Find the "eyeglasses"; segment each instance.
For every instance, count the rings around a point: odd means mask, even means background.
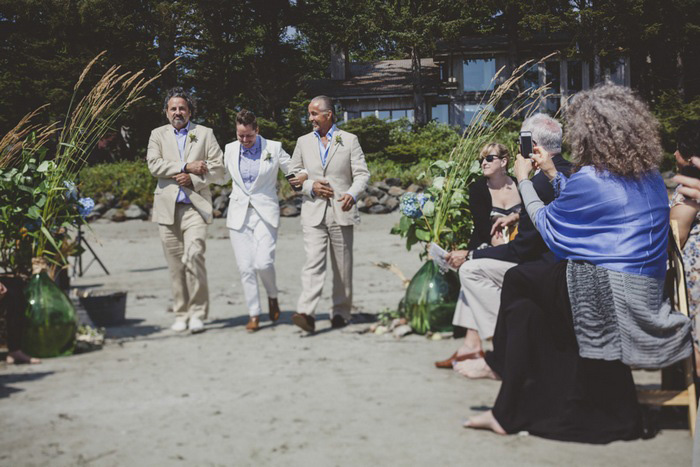
[[[498,155],[492,154],[490,154],[482,158],[479,158],[479,162],[481,163],[485,160],[487,162],[493,162],[494,159],[499,159],[504,158]]]

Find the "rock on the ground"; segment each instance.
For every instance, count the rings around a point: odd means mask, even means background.
[[[123,209],[116,208],[112,208],[107,211],[103,216],[103,218],[114,222],[122,222],[126,220],[125,213]]]
[[[385,183],[390,186],[400,186],[401,184],[401,180],[398,178],[388,178],[384,180]]]
[[[379,202],[378,198],[375,196],[368,196],[358,204],[358,209],[362,212],[369,212],[369,209],[374,206]]]
[[[412,184],[407,187],[405,191],[408,192],[417,192],[422,191],[422,187],[416,184]]]
[[[123,212],[125,219],[130,220],[144,220],[148,218],[148,214],[141,208],[138,205],[132,204],[127,207]]]
[[[300,209],[293,204],[291,203],[286,203],[281,207],[280,212],[280,216],[285,217],[294,217],[299,215],[300,213]]]
[[[382,181],[378,181],[373,184],[374,187],[380,189],[385,192],[387,192],[390,188],[390,187],[386,182]]]
[[[224,210],[227,206],[229,201],[229,197],[225,195],[222,194],[217,197],[213,202],[213,209],[218,211],[223,212]]]
[[[368,212],[371,214],[383,214],[389,212],[389,209],[383,204],[376,204],[371,207],[370,207]]]
[[[399,197],[405,193],[405,189],[404,191],[401,187],[395,186],[391,186],[387,193],[391,196],[395,197]]]
[[[395,338],[401,338],[413,332],[412,328],[408,325],[407,324],[403,324],[403,325],[398,326],[393,329],[392,333]]]
[[[100,215],[105,213],[109,207],[104,204],[100,203],[97,203],[94,207],[92,212],[96,212],[100,214]]]
[[[391,212],[398,208],[400,203],[398,199],[396,198],[389,198],[384,204],[384,206],[389,210],[386,212]]]
[[[369,185],[366,189],[366,192],[369,196],[380,197],[385,193],[384,191],[380,189],[373,185]]]

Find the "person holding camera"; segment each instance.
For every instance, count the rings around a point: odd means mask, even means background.
[[[486,353],[486,359],[465,361],[472,376],[503,380],[493,410],[471,418],[464,426],[489,429],[502,434],[522,431],[552,439],[596,443],[640,437],[641,420],[631,368],[663,368],[690,355],[690,321],[662,298],[666,272],[669,220],[668,196],[658,168],[662,155],[657,122],[644,103],[627,88],[609,84],[577,94],[566,107],[567,135],[576,167],[569,178],[558,172],[546,150],[536,147],[532,160],[517,156],[515,173],[525,208],[547,246],[558,259],[556,263],[534,262],[514,267],[506,273],[494,341],[494,351]],[[545,207],[528,177],[535,165],[552,181],[557,197]]]
[[[305,173],[292,174],[289,170],[291,158],[279,142],[266,139],[259,135],[257,119],[253,112],[243,109],[236,115],[236,130],[237,140],[226,145],[224,153],[224,162],[228,176],[233,180],[226,222],[240,275],[249,315],[249,320],[246,326],[248,332],[258,331],[261,308],[258,285],[259,276],[267,293],[270,322],[275,322],[281,317],[277,296],[276,276],[274,264],[277,234],[280,218],[280,211],[277,193],[277,176],[280,169],[284,172],[293,188],[298,191],[307,177]]]

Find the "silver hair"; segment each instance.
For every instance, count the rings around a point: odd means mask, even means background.
[[[533,145],[534,144],[542,148],[551,154],[560,154],[562,150],[562,125],[555,119],[544,113],[536,113],[525,120],[521,127],[521,131],[528,131],[532,132]]]
[[[191,117],[194,117],[196,112],[196,102],[192,96],[181,87],[175,87],[168,90],[165,97],[163,106],[163,110],[167,111],[169,100],[173,98],[181,98],[185,100],[191,115]]]
[[[313,98],[309,103],[319,103],[320,111],[331,111],[334,123],[336,120],[336,116],[334,107],[332,99],[329,97],[324,95],[320,95]]]
[[[659,136],[659,123],[649,110],[646,104],[628,88],[610,83],[576,94],[567,107],[565,113],[565,119],[567,126],[567,140],[571,147],[575,170],[585,166],[592,166],[599,170],[606,170],[616,175],[634,178],[638,178],[657,169],[662,160],[663,154]]]

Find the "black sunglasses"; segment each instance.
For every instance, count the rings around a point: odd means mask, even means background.
[[[478,161],[482,162],[485,160],[490,163],[491,161],[492,163],[495,158],[500,159],[503,157],[496,155],[490,154],[486,156],[478,159],[480,160]]]

